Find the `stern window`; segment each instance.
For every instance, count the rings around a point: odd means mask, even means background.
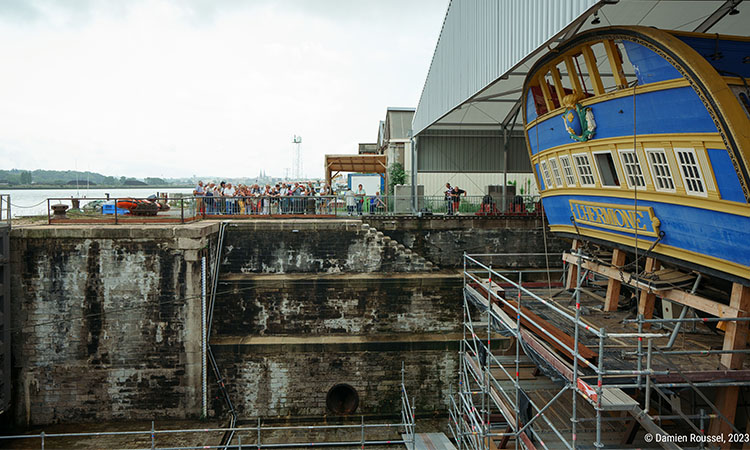
[[[578,154],[573,156],[580,180],[582,186],[595,186],[595,180],[588,156],[587,154]]]
[[[560,161],[565,178],[568,186],[575,186],[576,182],[575,176],[572,168],[569,156],[560,156]]]
[[[631,150],[622,150],[620,154],[627,181],[628,187],[632,189],[635,188],[645,188],[646,185],[643,173],[640,166],[637,154]]]
[[[545,184],[548,189],[554,187],[554,184],[552,184],[549,169],[548,171],[547,161],[541,161],[540,166],[541,164],[542,173],[544,178]]]
[[[553,157],[549,159],[549,163],[551,168],[555,183],[558,187],[562,187],[564,186],[557,161],[557,159]]]
[[[690,194],[706,196],[706,190],[705,185],[697,160],[694,150],[689,148],[675,148],[675,150],[687,193]]]
[[[606,152],[602,153],[598,153],[594,154],[595,160],[598,168],[601,181],[603,186],[614,187],[619,187],[620,184],[613,158],[610,152]]]
[[[647,149],[646,152],[649,162],[656,190],[660,191],[675,192],[675,187],[668,161],[664,149]]]

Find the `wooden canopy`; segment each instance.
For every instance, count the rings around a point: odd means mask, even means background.
[[[386,179],[387,169],[386,155],[378,154],[348,154],[346,155],[325,155],[325,165],[326,183],[331,185],[332,178],[342,172],[367,173],[377,173]]]

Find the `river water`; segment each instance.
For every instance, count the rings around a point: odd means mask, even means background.
[[[60,199],[68,199],[62,203],[70,205],[70,197],[92,199],[105,198],[108,193],[111,198],[121,198],[125,197],[144,198],[158,193],[177,194],[192,194],[192,188],[132,188],[76,189],[36,189],[0,190],[0,194],[10,194],[11,212],[12,217],[47,215],[47,198],[55,198],[50,203],[61,203]],[[81,208],[88,202],[81,200]],[[2,207],[6,207],[4,201]]]

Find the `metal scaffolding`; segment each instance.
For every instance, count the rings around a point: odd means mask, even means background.
[[[634,319],[626,320],[614,331],[595,327],[590,320],[582,320],[581,296],[584,273],[580,265],[587,256],[579,251],[574,254],[578,260],[574,307],[570,308],[524,288],[523,272],[496,270],[476,255],[464,255],[463,339],[460,346],[458,388],[451,396],[449,414],[451,431],[459,450],[504,449],[510,444],[516,449],[602,447],[621,444],[623,433],[603,432],[614,422],[631,422],[637,432],[638,425],[661,445],[665,448],[680,448],[677,444],[661,437],[692,434],[691,446],[708,447],[706,420],[714,419],[739,434],[735,425],[710,398],[707,388],[721,390],[731,386],[749,386],[749,378],[731,379],[732,371],[721,371],[731,381],[722,381],[716,377],[698,377],[669,358],[678,355],[705,356],[719,354],[746,354],[745,347],[707,351],[698,349],[670,350],[675,338],[664,331],[643,331],[653,324],[667,325],[679,331],[681,323],[715,321],[747,325],[748,317],[687,318],[684,313],[673,319],[646,319],[641,313]],[[696,411],[684,411],[673,403],[670,393],[688,387],[699,397],[702,408]],[[522,364],[534,367],[546,377],[521,377]],[[500,338],[507,342],[510,336],[514,344],[501,355],[495,349]],[[661,427],[667,419],[675,424],[668,434]],[[570,418],[567,424],[553,409],[564,411],[562,415]],[[558,324],[567,334],[551,326],[550,321]]]

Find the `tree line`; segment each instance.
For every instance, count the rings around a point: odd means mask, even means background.
[[[116,186],[121,185],[125,186],[142,185],[163,185],[174,184],[170,181],[155,177],[148,177],[141,179],[123,176],[119,177],[107,176],[98,173],[92,172],[45,170],[36,170],[32,171],[16,169],[10,170],[0,170],[0,184],[25,186],[32,185],[75,185],[76,181],[80,185],[97,185]]]

